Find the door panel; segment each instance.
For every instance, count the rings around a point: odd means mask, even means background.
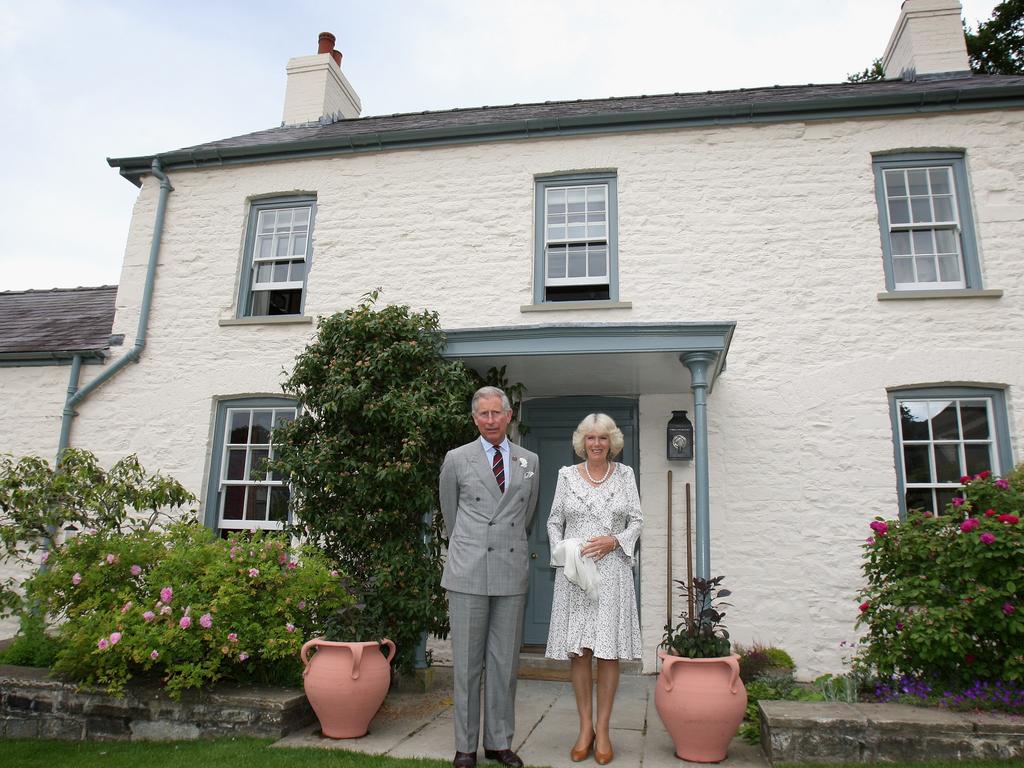
[[[630,465],[639,477],[637,426],[638,408],[635,400],[615,398],[567,397],[528,401],[523,404],[522,417],[529,430],[522,440],[523,446],[539,454],[540,488],[538,506],[529,537],[530,562],[529,583],[523,641],[525,645],[546,645],[554,581],[554,571],[549,564],[549,546],[546,524],[560,468],[581,461],[573,452],[571,443],[572,433],[581,420],[590,413],[603,412],[612,417],[624,434],[625,444],[622,455],[616,459]]]

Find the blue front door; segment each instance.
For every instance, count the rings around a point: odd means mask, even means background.
[[[538,507],[529,537],[530,563],[529,585],[523,639],[524,645],[546,645],[552,598],[554,571],[549,564],[549,547],[546,524],[554,493],[559,468],[582,461],[573,452],[571,441],[573,432],[581,420],[590,413],[602,412],[612,417],[624,434],[625,446],[618,460],[631,466],[638,477],[638,406],[636,400],[626,398],[563,397],[525,401],[522,407],[521,420],[529,429],[522,439],[523,446],[539,454],[540,487]]]

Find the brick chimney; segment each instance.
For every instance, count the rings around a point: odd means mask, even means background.
[[[336,37],[327,31],[319,34],[317,54],[289,59],[287,66],[287,82],[282,125],[296,125],[319,121],[323,119],[357,118],[361,111],[360,99],[340,68],[342,54],[334,48]]]
[[[930,75],[960,73],[968,73],[970,69],[961,19],[961,6],[958,0],[904,0],[900,15],[882,60],[885,77],[911,80]]]

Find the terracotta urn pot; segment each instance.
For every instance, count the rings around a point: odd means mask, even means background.
[[[658,714],[674,742],[676,758],[694,762],[719,762],[726,758],[728,746],[743,719],[747,704],[747,693],[739,674],[739,657],[735,654],[726,657],[708,658],[691,658],[668,655],[663,651],[658,651],[663,663],[656,688],[655,701]]]
[[[305,693],[320,722],[323,735],[334,739],[357,738],[366,734],[369,724],[381,706],[389,689],[391,677],[390,664],[395,654],[395,645],[389,638],[376,642],[336,642],[314,637],[303,645],[300,656],[305,667],[303,674]],[[380,652],[381,646],[387,646],[389,653],[386,657]]]

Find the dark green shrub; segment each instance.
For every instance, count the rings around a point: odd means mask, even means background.
[[[760,643],[755,643],[749,647],[736,645],[733,651],[739,655],[740,674],[744,682],[749,682],[770,673],[777,675],[781,673],[792,672],[795,668],[795,664],[789,654],[782,649],[771,646],[766,646]]]
[[[719,586],[725,577],[720,576],[709,579],[693,577],[691,584],[677,580],[685,605],[694,605],[694,617],[690,617],[688,607],[679,615],[683,620],[675,626],[667,625],[661,646],[670,654],[690,658],[709,658],[729,656],[731,647],[728,631],[722,621],[726,615],[722,608],[732,605],[721,599],[731,595],[731,591]]]
[[[358,636],[337,639],[374,640],[387,636],[397,644],[397,666],[406,670],[413,666],[415,648],[423,632],[447,634],[447,606],[441,585],[441,541],[437,494],[439,470],[446,452],[476,435],[468,410],[477,379],[463,364],[442,358],[444,341],[436,312],[413,312],[406,306],[374,307],[375,291],[359,307],[319,320],[317,336],[298,357],[284,387],[300,404],[300,416],[275,432],[276,470],[287,476],[293,488],[296,518],[302,521],[295,534],[305,536],[341,565],[361,594],[365,608],[340,622]]]

